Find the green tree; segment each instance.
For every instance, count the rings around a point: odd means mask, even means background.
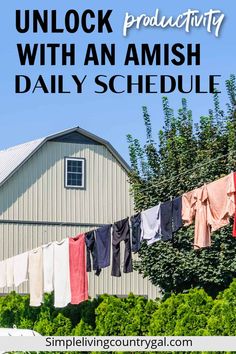
[[[210,109],[206,115],[201,117],[199,122],[194,124],[191,110],[187,107],[187,102],[184,98],[176,116],[165,96],[163,100],[164,127],[159,131],[157,143],[154,141],[150,117],[146,107],[143,107],[143,116],[146,133],[146,142],[143,147],[139,140],[129,135],[128,140],[132,170],[130,174],[130,181],[135,203],[135,207],[137,211],[152,207],[161,201],[165,201],[228,174],[236,165],[236,80],[233,74],[226,83],[229,100],[226,113],[221,109],[218,93],[213,94],[213,109]],[[211,248],[194,251],[193,244],[194,228],[192,227],[184,228],[175,234],[172,242],[157,242],[148,248],[144,243],[140,252],[140,259],[135,263],[135,267],[146,277],[150,279],[154,285],[158,285],[167,294],[173,291],[181,292],[192,287],[202,287],[209,293],[216,296],[218,292],[226,288],[236,275],[235,249],[236,241],[232,236],[232,226],[226,227],[212,235],[213,244]]]
[[[72,335],[75,336],[93,336],[94,334],[94,328],[83,320],[82,318],[81,320],[73,330]]]
[[[59,313],[53,321],[54,329],[54,335],[57,336],[69,336],[71,335],[72,327],[71,320],[63,315],[64,314]]]
[[[147,335],[149,329],[151,317],[157,307],[157,302],[151,301],[153,300],[148,300],[141,296],[135,296],[131,294],[126,298],[122,299],[112,296],[108,296],[106,295],[102,297],[102,301],[103,300],[97,308],[96,313],[97,314],[96,321],[96,334],[106,336],[112,335],[125,336],[132,336]]]
[[[235,321],[236,315],[236,279],[231,284],[229,288],[219,295],[215,301],[209,317],[208,322],[206,329],[204,333],[205,335],[220,336],[218,335],[227,336],[236,336],[236,325]]]
[[[105,295],[101,297],[103,300],[96,310],[96,335],[104,336],[119,335],[125,335],[125,326],[127,319],[127,313],[124,304],[121,299],[114,296],[109,296]]]
[[[206,294],[204,290],[200,289],[192,289],[188,294],[173,294],[167,299],[161,303],[153,315],[151,321],[149,331],[149,335],[154,336],[162,335],[172,336],[201,335],[202,331],[206,328],[211,309],[212,309],[214,302],[211,297]]]
[[[45,310],[41,313],[38,319],[35,323],[33,329],[37,332],[44,336],[50,336],[55,334],[55,326],[52,318],[50,314],[50,309],[46,310],[48,311]]]
[[[28,324],[32,329],[32,325],[36,319],[38,315],[40,310],[33,308],[29,306],[29,296],[22,296],[14,292],[12,292],[4,297],[0,297],[0,327],[11,328],[14,326],[21,328],[26,328]]]

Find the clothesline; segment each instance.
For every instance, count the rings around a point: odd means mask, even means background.
[[[156,184],[154,183],[150,186],[143,188],[141,186],[143,192],[149,191],[166,183],[171,182],[175,180],[184,175],[188,174],[193,171],[195,171],[204,166],[211,164],[212,162],[220,160],[222,158],[227,157],[230,153],[229,151],[228,153],[217,157],[218,158],[211,159],[211,160],[199,165],[198,165],[191,169],[189,169],[186,171],[179,173],[176,176],[165,179],[161,181]],[[235,161],[236,161],[236,159],[232,159]]]
[[[185,193],[181,196],[167,201],[132,216],[81,234],[75,237],[66,238],[59,242],[55,241],[32,250],[0,262],[0,287],[16,285],[17,286],[27,280],[29,273],[31,306],[40,306],[43,300],[43,283],[45,293],[47,289],[55,292],[55,307],[65,307],[69,302],[77,304],[88,298],[87,272],[93,269],[98,276],[102,268],[109,267],[112,254],[112,276],[121,276],[120,265],[120,242],[125,241],[125,251],[123,272],[128,273],[133,271],[131,250],[135,253],[139,251],[141,244],[144,240],[150,245],[161,240],[166,241],[172,239],[173,233],[183,226],[187,226],[195,222],[194,248],[199,248],[211,246],[211,231],[215,231],[229,223],[229,218],[233,216],[235,211],[236,173],[232,172],[230,174],[215,181]],[[232,234],[236,237],[236,222]]]

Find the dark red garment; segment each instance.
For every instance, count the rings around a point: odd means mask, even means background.
[[[233,228],[233,236],[236,237],[236,207],[235,209],[234,221]],[[236,172],[234,172],[234,181],[235,191],[236,189]],[[236,191],[235,193],[235,207],[236,205]]]
[[[85,234],[81,234],[73,238],[69,238],[69,252],[70,274],[71,300],[71,304],[78,304],[88,299],[88,278],[86,270],[86,265],[85,242]]]

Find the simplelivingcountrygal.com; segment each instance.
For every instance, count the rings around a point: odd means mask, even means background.
[[[155,349],[169,347],[192,347],[192,339],[169,339],[166,337],[156,339],[140,338],[130,339],[120,338],[115,338],[105,339],[93,337],[84,337],[78,338],[74,337],[65,339],[58,339],[54,337],[46,337],[46,347],[50,347],[54,349],[62,347],[68,349],[72,347],[85,348],[91,348],[89,347],[97,348],[101,348],[105,350],[117,348],[132,347],[141,348],[145,350],[150,349],[154,350]]]

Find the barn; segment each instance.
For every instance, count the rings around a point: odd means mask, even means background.
[[[0,151],[0,261],[50,242],[91,230],[105,224],[109,224],[129,216],[133,215],[133,205],[128,178],[129,166],[109,142],[79,127],[75,127],[37,140],[32,141]],[[89,272],[89,294],[91,298],[106,293],[112,295],[125,296],[131,292],[152,298],[156,298],[159,294],[158,289],[136,272],[124,274],[119,278],[111,277],[111,269],[106,268],[99,277]],[[21,293],[28,293],[28,284],[26,283],[15,289]],[[6,293],[12,289],[3,288],[0,293]]]

